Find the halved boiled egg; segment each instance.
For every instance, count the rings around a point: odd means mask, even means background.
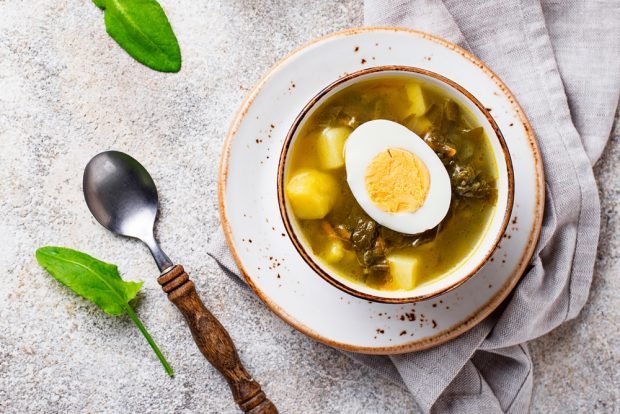
[[[362,124],[351,133],[345,144],[344,150],[347,181],[353,195],[363,210],[378,223],[390,229],[403,233],[416,234],[437,226],[447,214],[451,199],[450,178],[444,165],[432,149],[416,134],[398,123],[386,120],[374,120]]]

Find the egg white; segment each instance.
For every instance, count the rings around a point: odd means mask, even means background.
[[[372,218],[380,224],[388,228],[402,233],[411,234],[421,233],[438,225],[446,215],[450,206],[451,196],[450,178],[446,169],[437,155],[419,136],[405,127],[395,122],[386,120],[374,120],[362,124],[351,133],[345,144],[344,150],[347,181],[353,195],[363,210]],[[414,212],[386,212],[382,210],[372,201],[366,188],[365,176],[368,166],[378,154],[391,148],[396,148],[408,151],[416,155],[427,167],[430,179],[429,191],[423,204]]]

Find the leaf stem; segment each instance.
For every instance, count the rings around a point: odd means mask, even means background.
[[[164,368],[170,377],[174,376],[173,370],[164,356],[150,335],[145,327],[139,319],[137,315],[129,304],[126,308],[127,313],[131,319],[135,324],[141,332],[159,359]]]

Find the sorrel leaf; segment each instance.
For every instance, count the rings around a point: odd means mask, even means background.
[[[165,72],[178,72],[181,67],[181,56],[179,44],[165,13],[157,1],[153,0],[93,0],[94,4],[104,11],[104,19],[107,32],[128,54],[141,63],[155,70]]]
[[[79,295],[93,302],[105,312],[116,316],[127,313],[142,333],[158,357],[168,374],[172,376],[173,372],[169,364],[136,314],[129,303],[136,295],[142,287],[143,282],[125,282],[121,278],[116,265],[110,264],[99,260],[85,253],[62,247],[47,246],[37,249],[36,258],[40,265],[53,277]]]

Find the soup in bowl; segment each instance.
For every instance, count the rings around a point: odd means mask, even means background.
[[[513,202],[513,174],[510,156],[503,138],[489,111],[461,86],[435,73],[412,67],[392,66],[371,68],[347,75],[327,87],[311,100],[296,119],[285,140],[280,158],[277,183],[280,210],[286,230],[300,255],[316,273],[341,290],[369,300],[394,303],[419,301],[453,289],[475,274],[489,259],[499,243],[508,223]]]

